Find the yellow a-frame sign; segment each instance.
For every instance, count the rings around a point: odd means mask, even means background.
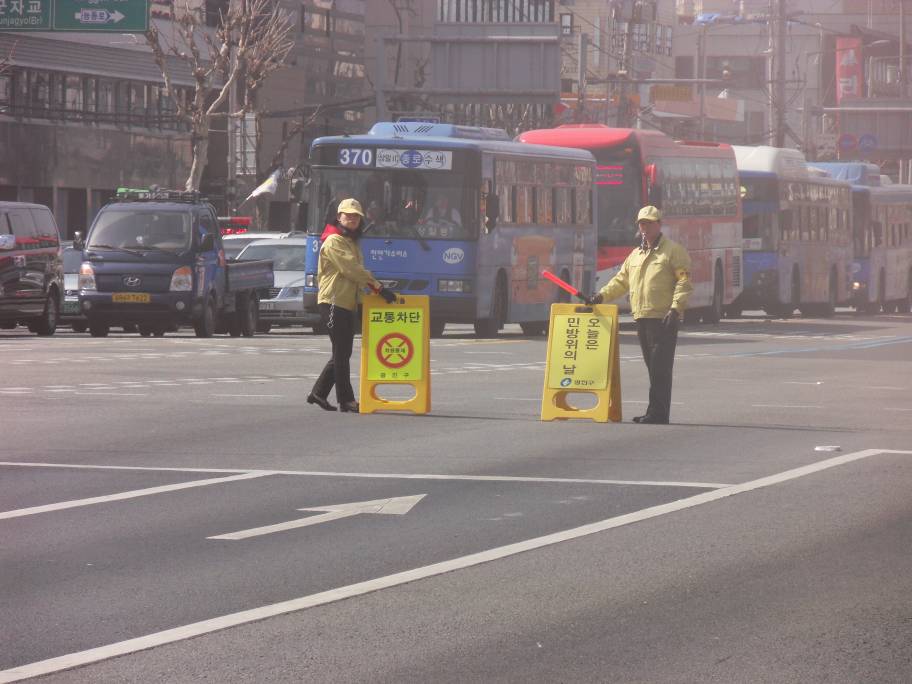
[[[430,410],[431,395],[430,386],[429,299],[427,295],[398,295],[395,303],[387,304],[378,294],[364,297],[362,319],[362,344],[360,372],[360,413],[372,413],[379,410],[408,411],[417,414],[427,414]],[[409,384],[414,390],[414,396],[406,400],[385,399],[377,395],[378,385]]]
[[[620,363],[618,339],[618,311],[616,305],[602,305],[588,306],[569,303],[552,304],[549,326],[547,358],[540,420],[588,419],[598,422],[621,422],[621,406]],[[593,394],[598,403],[590,409],[576,408],[568,402],[571,394]]]

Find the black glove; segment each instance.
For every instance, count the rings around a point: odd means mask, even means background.
[[[676,309],[670,309],[663,318],[663,325],[666,330],[676,328],[679,322],[679,315]]]
[[[585,304],[591,306],[603,303],[603,298],[601,294],[597,293],[584,298]]]
[[[382,286],[378,293],[388,304],[396,303],[397,298],[397,294],[388,288]]]

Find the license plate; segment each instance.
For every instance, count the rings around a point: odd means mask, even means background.
[[[274,303],[265,303],[261,302],[260,305],[260,309],[264,311],[272,311],[276,308]]]
[[[145,304],[151,302],[151,295],[148,293],[114,293],[111,300],[115,303],[140,303]]]

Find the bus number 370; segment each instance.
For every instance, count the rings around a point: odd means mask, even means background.
[[[369,149],[347,148],[341,148],[339,151],[339,156],[338,160],[340,165],[345,166],[350,166],[367,167],[372,166],[373,158],[373,152]]]

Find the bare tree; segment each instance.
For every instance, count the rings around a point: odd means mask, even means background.
[[[213,121],[227,117],[238,118],[255,109],[257,91],[270,73],[284,66],[284,61],[294,45],[291,16],[279,7],[275,0],[232,0],[227,11],[220,14],[218,26],[213,29],[207,27],[200,14],[186,2],[181,14],[174,19],[172,33],[166,40],[155,26],[147,32],[146,38],[165,83],[167,93],[174,104],[177,118],[189,127],[191,135],[192,163],[185,190],[198,190],[203,171],[208,161],[209,134]],[[184,64],[194,80],[193,92],[184,99],[173,84],[168,62],[168,56],[175,57]],[[242,95],[233,110],[229,111],[230,91],[241,83]]]

